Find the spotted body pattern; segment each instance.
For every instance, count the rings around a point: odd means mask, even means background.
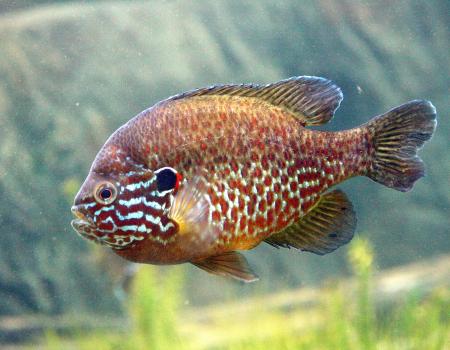
[[[306,213],[316,202],[321,192],[348,177],[366,172],[370,152],[367,133],[359,129],[333,134],[305,129],[294,119],[289,120],[281,109],[247,98],[220,98],[207,96],[189,100],[181,100],[171,104],[170,109],[163,105],[146,112],[137,118],[136,123],[142,122],[141,129],[155,134],[151,144],[137,145],[137,154],[148,156],[144,160],[153,170],[165,166],[173,166],[188,177],[194,176],[198,168],[205,168],[203,175],[208,185],[208,201],[210,205],[210,220],[220,228],[219,244],[232,244],[241,249],[245,249],[271,234],[282,229]],[[259,117],[269,112],[270,118]],[[147,112],[153,114],[149,119]],[[183,131],[182,135],[178,134],[179,130]]]
[[[227,275],[245,280],[252,280],[254,276],[241,256],[231,252],[253,248],[264,240],[275,246],[291,246],[321,254],[327,253],[350,240],[353,234],[355,222],[351,204],[342,192],[325,192],[332,186],[354,176],[366,175],[388,186],[407,191],[423,173],[423,164],[416,155],[417,150],[431,135],[435,126],[435,110],[428,101],[413,101],[374,119],[361,127],[339,132],[327,132],[308,129],[308,125],[320,125],[331,119],[342,98],[341,90],[328,80],[312,77],[297,77],[266,86],[240,85],[221,86],[197,90],[170,98],[139,114],[113,134],[96,157],[90,173],[75,200],[75,229],[85,237],[110,246],[120,255],[132,261],[150,263],[176,263],[189,261],[210,272]]]

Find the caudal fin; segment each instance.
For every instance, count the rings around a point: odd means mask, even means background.
[[[386,113],[375,118],[368,122],[367,126],[371,134],[375,150],[374,158],[372,162],[372,166],[367,175],[372,179],[388,187],[396,189],[403,192],[411,190],[415,182],[424,175],[424,164],[417,154],[418,151],[426,141],[430,139],[436,127],[436,111],[431,102],[423,100],[414,100],[393,109]]]

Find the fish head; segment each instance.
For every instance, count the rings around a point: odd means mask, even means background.
[[[131,157],[121,154],[116,149],[114,153],[116,161],[111,163],[111,152],[107,153],[106,161],[101,160],[105,153],[100,151],[87,177],[76,196],[71,210],[76,218],[71,223],[73,228],[83,237],[98,243],[117,249],[124,249],[148,238],[163,242],[173,236],[178,225],[169,218],[169,211],[175,194],[182,179],[175,169],[165,167],[154,170],[149,169],[144,165],[136,163]]]

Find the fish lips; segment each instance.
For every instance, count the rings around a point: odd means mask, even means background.
[[[97,227],[92,219],[88,215],[83,207],[84,206],[74,206],[70,209],[76,218],[71,221],[71,225],[78,235],[82,236],[81,237],[94,242],[101,245],[105,244],[104,240],[98,236],[97,231]]]
[[[94,230],[96,225],[95,225],[93,221],[89,216],[85,208],[81,205],[75,205],[71,207],[72,214],[77,218],[71,221],[71,225],[78,233],[83,234],[83,235],[93,231],[93,228]]]

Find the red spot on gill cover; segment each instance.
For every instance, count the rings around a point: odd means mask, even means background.
[[[177,171],[176,176],[175,191],[177,191],[179,187],[181,182],[182,182],[183,178],[183,176],[179,173]]]

